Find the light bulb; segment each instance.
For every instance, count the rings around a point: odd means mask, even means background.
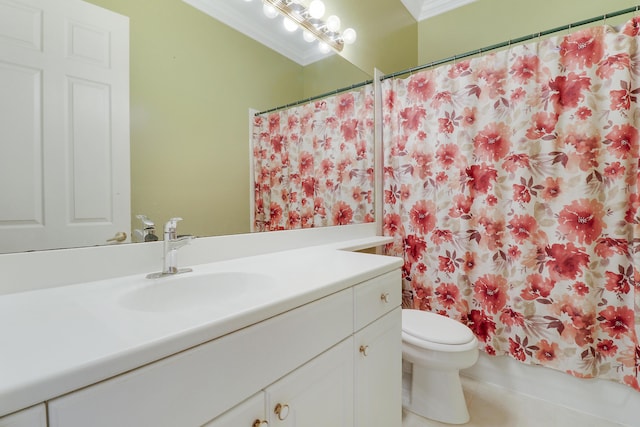
[[[340,19],[337,15],[332,15],[327,18],[326,25],[328,30],[332,32],[338,32],[340,28]]]
[[[323,53],[328,53],[330,50],[330,46],[327,44],[323,42],[320,42],[319,45],[319,50]]]
[[[272,5],[268,4],[264,4],[263,7],[263,11],[264,15],[271,19],[276,18],[274,17],[278,16],[278,11]]]
[[[286,16],[283,20],[284,26],[287,31],[292,32],[296,31],[298,27],[298,26],[294,21],[287,17]]]
[[[348,28],[344,30],[343,35],[343,39],[345,44],[352,44],[356,41],[357,35],[356,31],[352,28]]]
[[[315,36],[310,32],[308,30],[304,30],[303,35],[303,37],[305,41],[310,43],[316,40]]]
[[[313,0],[309,5],[308,11],[309,11],[310,16],[316,19],[321,19],[325,12],[325,7],[324,3],[320,0]]]

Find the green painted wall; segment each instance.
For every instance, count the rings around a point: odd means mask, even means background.
[[[336,89],[347,87],[354,84],[370,80],[372,73],[368,74],[356,67],[339,55],[333,55],[323,60],[304,67],[303,74],[304,98],[307,98],[321,94],[324,94]]]
[[[130,17],[130,58],[132,214],[144,213],[160,225],[172,216],[184,217],[178,232],[205,235],[229,234],[249,231],[249,142],[248,114],[249,108],[263,109],[298,99],[303,95],[302,67],[222,24],[179,0],[91,0],[91,2]]]
[[[483,47],[513,39],[615,11],[636,6],[637,0],[508,0],[477,0],[476,2],[423,21],[418,24],[418,62],[422,64],[479,49]],[[608,22],[622,22],[619,18]]]
[[[418,43],[418,26],[411,14],[405,9],[400,0],[326,0],[328,12],[331,2],[331,13],[336,13],[342,20],[344,28],[351,26],[357,30],[358,36],[356,43],[345,47],[341,55],[372,76],[375,67],[385,73],[416,66],[418,59],[417,53]]]

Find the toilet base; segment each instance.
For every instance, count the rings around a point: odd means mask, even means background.
[[[425,418],[451,424],[466,424],[470,418],[462,388],[458,370],[429,369],[414,363],[412,367],[411,392],[409,402],[404,408]]]

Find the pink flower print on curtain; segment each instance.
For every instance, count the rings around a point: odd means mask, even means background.
[[[374,143],[373,88],[371,84],[361,88],[288,109],[255,117],[252,131],[255,203],[255,231],[267,231],[353,224],[373,221],[373,187]]]
[[[394,238],[386,252],[405,257],[403,270],[406,305],[450,316],[468,325],[478,337],[482,349],[491,355],[507,355],[527,364],[539,364],[585,378],[597,377],[615,380],[639,390],[640,350],[638,343],[640,316],[640,203],[638,109],[640,86],[638,19],[634,18],[619,32],[607,26],[592,28],[423,72],[401,79],[383,81],[384,201],[383,233]]]

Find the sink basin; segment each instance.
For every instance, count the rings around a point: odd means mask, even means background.
[[[120,304],[130,309],[149,312],[160,312],[190,310],[207,307],[213,310],[220,309],[239,308],[239,303],[249,303],[263,299],[266,294],[273,291],[277,283],[272,277],[266,275],[253,273],[234,272],[197,273],[191,272],[155,279],[145,279],[141,285],[121,296],[119,300]]]

